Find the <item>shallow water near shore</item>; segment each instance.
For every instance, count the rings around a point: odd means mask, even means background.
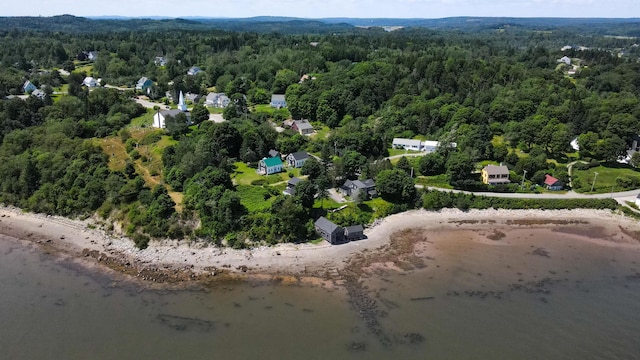
[[[635,340],[640,332],[640,252],[635,248],[609,247],[587,241],[579,235],[540,229],[519,229],[491,239],[470,230],[427,233],[428,242],[417,247],[427,255],[413,264],[373,265],[348,293],[343,287],[330,290],[319,287],[248,283],[221,286],[207,291],[161,291],[143,290],[102,273],[73,266],[7,237],[0,240],[0,357],[14,359],[57,358],[62,359],[155,359],[159,358],[300,359],[387,359],[391,357],[406,359],[444,358],[451,359],[517,358],[522,359],[617,359],[635,358],[640,352],[640,344]]]

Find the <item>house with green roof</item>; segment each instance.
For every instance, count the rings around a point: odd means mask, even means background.
[[[263,175],[268,175],[281,172],[283,169],[283,163],[280,157],[271,157],[269,158],[265,158],[259,161],[258,168],[258,172]]]

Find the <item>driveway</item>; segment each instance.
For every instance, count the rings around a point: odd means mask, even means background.
[[[330,198],[338,203],[345,203],[346,201],[342,194],[338,193],[336,189],[334,188],[330,188],[332,189],[328,189],[328,191]]]

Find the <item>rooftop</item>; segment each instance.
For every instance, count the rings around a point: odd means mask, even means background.
[[[484,170],[490,175],[509,174],[509,170],[506,166],[502,165],[496,166],[498,165],[488,165],[482,170]]]
[[[264,162],[265,166],[270,167],[280,165],[282,165],[282,160],[278,157],[273,157],[269,158],[266,158],[262,160]]]
[[[317,221],[316,219],[315,225],[319,228],[327,232],[327,233],[331,233],[335,231],[335,230],[339,228],[339,226],[325,218],[326,217],[320,217]]]

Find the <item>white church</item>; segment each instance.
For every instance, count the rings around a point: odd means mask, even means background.
[[[158,110],[154,116],[153,126],[157,128],[164,128],[166,127],[165,123],[165,119],[169,116],[174,117],[181,113],[185,113],[190,123],[190,114],[188,111],[187,106],[185,102],[183,92],[182,94],[182,90],[179,95],[178,109],[162,110],[163,109]]]

